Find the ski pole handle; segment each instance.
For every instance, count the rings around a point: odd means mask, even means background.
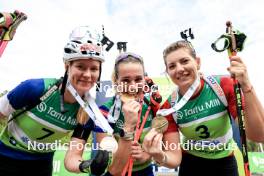
[[[236,41],[235,36],[233,32],[232,25],[231,21],[227,21],[226,24],[227,29],[226,27],[226,33],[230,34],[231,38],[231,47],[229,47],[228,52],[229,57],[231,56],[235,56],[237,54],[236,45]]]

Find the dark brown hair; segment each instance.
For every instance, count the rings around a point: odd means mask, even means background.
[[[127,53],[123,53],[118,56],[115,61],[114,71],[112,75],[112,79],[113,83],[116,83],[116,81],[118,77],[118,66],[122,63],[139,63],[143,68],[144,73],[145,71],[143,59],[142,57],[133,53],[125,52]]]

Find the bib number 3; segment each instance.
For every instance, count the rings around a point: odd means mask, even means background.
[[[195,131],[199,133],[199,137],[203,139],[209,138],[210,136],[210,134],[208,130],[208,127],[204,125],[199,125],[201,126],[196,127]]]

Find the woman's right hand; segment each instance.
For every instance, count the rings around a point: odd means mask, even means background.
[[[162,141],[163,135],[162,133],[158,133],[153,127],[144,138],[144,140],[142,146],[143,150],[145,151],[155,158],[158,157],[158,158],[163,156],[162,145]]]
[[[125,122],[124,123],[124,127],[129,127],[134,128],[136,125],[138,118],[138,113],[140,109],[140,104],[136,101],[133,100],[126,102],[123,104],[122,111],[124,115]]]

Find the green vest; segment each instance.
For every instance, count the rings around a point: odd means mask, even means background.
[[[59,90],[57,90],[54,92],[43,101],[35,107],[19,116],[15,119],[9,122],[7,126],[2,133],[0,138],[3,143],[8,146],[12,148],[28,152],[36,153],[34,152],[43,153],[50,152],[56,149],[62,145],[60,139],[66,136],[76,127],[77,123],[76,115],[78,111],[79,107],[79,103],[69,104],[65,103],[65,107],[68,111],[62,115],[60,112],[60,97]],[[44,93],[48,90],[49,86],[54,84],[58,80],[54,79],[44,79],[45,88]],[[13,115],[17,113],[22,110],[17,110]]]
[[[233,133],[229,115],[226,106],[221,102],[219,98],[209,84],[205,82],[204,86],[199,96],[194,99],[189,100],[182,108],[175,113],[173,115],[176,122],[182,135],[181,146],[184,151],[198,157],[213,159],[222,158],[230,155],[233,151],[235,144],[233,140]],[[171,95],[169,98],[169,102],[171,102]],[[217,81],[219,82],[219,78]]]

